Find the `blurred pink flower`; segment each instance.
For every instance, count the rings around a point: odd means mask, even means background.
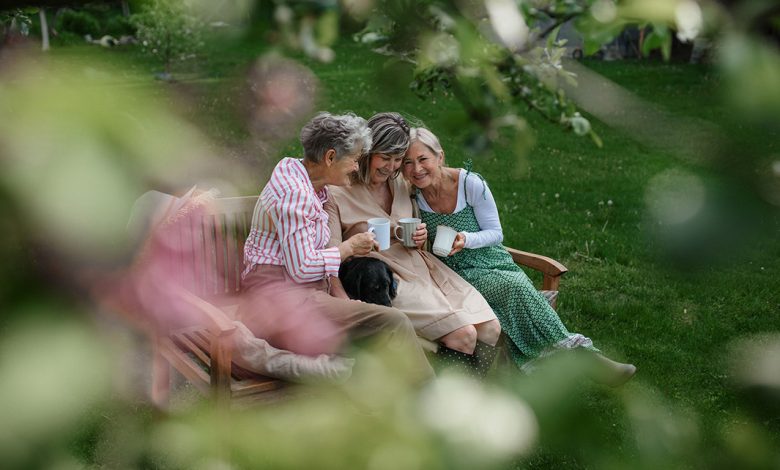
[[[301,121],[313,114],[318,88],[318,80],[309,69],[294,61],[278,57],[268,56],[257,60],[251,68],[247,77],[248,89],[250,94],[246,104],[248,108],[249,127],[252,133],[260,139],[286,139],[297,133]]]

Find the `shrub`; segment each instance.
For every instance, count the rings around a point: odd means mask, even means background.
[[[56,30],[64,32],[68,32],[83,36],[87,34],[98,36],[101,29],[97,19],[90,13],[83,11],[77,11],[68,9],[63,11],[56,22]]]
[[[171,65],[175,62],[180,62],[194,57],[203,47],[204,43],[202,37],[205,31],[205,25],[190,9],[185,3],[177,0],[153,0],[143,6],[142,12],[132,16],[131,21],[137,29],[137,37],[144,53],[161,59],[165,66],[166,73],[170,73]]]
[[[134,35],[136,31],[133,25],[127,17],[117,15],[109,18],[105,24],[104,33],[118,38],[124,35]]]

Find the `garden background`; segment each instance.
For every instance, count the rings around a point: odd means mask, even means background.
[[[0,223],[0,350],[0,458],[10,467],[275,468],[646,467],[777,467],[780,463],[780,244],[778,240],[780,193],[780,12],[771,2],[609,1],[368,2],[149,2],[13,2],[2,14],[4,40],[0,55]],[[439,134],[450,166],[470,160],[489,183],[499,206],[506,245],[556,258],[568,267],[557,309],[568,328],[588,335],[612,357],[636,364],[640,372],[618,391],[592,385],[577,374],[577,363],[565,362],[528,377],[501,376],[480,385],[455,375],[420,393],[390,371],[374,371],[345,386],[325,389],[316,396],[226,415],[200,400],[187,400],[171,413],[158,414],[145,399],[145,342],[99,300],[99,279],[129,263],[134,253],[125,227],[133,200],[149,188],[179,194],[196,184],[227,196],[257,194],[280,157],[300,155],[297,131],[318,110],[368,115],[395,110]],[[643,32],[632,59],[606,60],[626,30]],[[689,64],[693,37],[706,38],[703,63]],[[354,407],[355,396],[375,396],[371,414]],[[563,43],[560,25],[574,25],[579,38]],[[42,53],[42,29],[54,33]],[[434,417],[424,409],[439,410],[449,418]]]

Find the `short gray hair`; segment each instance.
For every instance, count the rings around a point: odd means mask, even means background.
[[[335,149],[337,160],[353,153],[360,148],[364,154],[371,146],[372,140],[370,130],[365,119],[350,113],[342,115],[335,115],[322,111],[309,121],[301,130],[300,138],[304,151],[304,158],[315,163],[319,163],[326,152],[330,149]]]
[[[443,150],[438,138],[429,130],[423,127],[419,127],[410,129],[410,145],[416,142],[420,142],[430,149],[437,157],[443,154]]]
[[[382,154],[393,156],[405,154],[410,144],[409,127],[405,119],[401,114],[394,112],[383,112],[373,116],[367,121],[372,133],[372,146],[368,153],[362,156],[358,162],[359,168],[353,176],[353,182],[364,184],[368,184],[370,177],[370,161],[373,155]],[[400,173],[400,169],[390,177],[395,179]]]

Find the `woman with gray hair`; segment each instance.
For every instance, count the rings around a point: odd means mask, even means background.
[[[441,355],[459,362],[464,359],[474,367],[481,369],[491,362],[493,350],[501,332],[498,320],[485,300],[475,289],[431,254],[420,249],[427,237],[426,224],[419,224],[412,237],[417,247],[407,247],[395,239],[387,250],[371,252],[369,256],[383,260],[389,265],[398,283],[392,305],[408,315],[419,335],[426,339],[440,343],[446,347],[440,349]],[[409,126],[399,113],[380,113],[369,119],[373,142],[369,152],[358,159],[358,171],[352,178],[352,186],[331,188],[331,198],[325,206],[328,212],[331,235],[329,246],[338,246],[350,237],[366,232],[368,219],[379,217],[390,219],[392,232],[399,224],[400,219],[413,217],[413,208],[410,196],[410,186],[403,178],[399,178],[401,163],[410,141]]]
[[[415,376],[423,378],[431,377],[432,371],[418,342],[413,328],[407,317],[398,309],[330,296],[331,278],[337,277],[341,261],[351,256],[368,254],[375,245],[372,233],[358,233],[333,247],[325,247],[330,238],[328,218],[323,206],[329,199],[329,188],[350,184],[350,176],[357,168],[357,161],[371,145],[371,136],[365,120],[352,114],[340,115],[320,113],[302,128],[301,137],[304,154],[303,159],[285,158],[279,162],[261,193],[254,211],[251,229],[244,248],[243,295],[238,317],[254,334],[276,347],[307,355],[340,352],[347,335],[353,338],[380,334],[394,345],[394,349],[409,350]]]

